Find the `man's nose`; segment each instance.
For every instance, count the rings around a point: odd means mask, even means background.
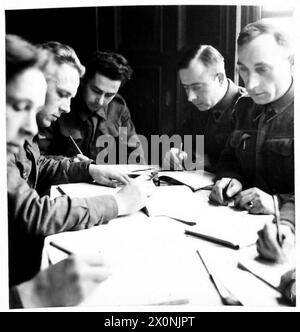
[[[101,106],[103,106],[105,102],[105,96],[103,93],[102,95],[98,97],[98,104]]]
[[[196,94],[192,89],[188,89],[187,94],[188,101],[191,102],[196,99],[197,99],[197,95]]]
[[[246,89],[250,91],[253,91],[259,84],[259,78],[257,74],[255,73],[251,74],[250,74],[247,81],[245,85],[246,85]]]
[[[27,136],[34,136],[38,134],[38,128],[36,118],[36,113],[37,112],[33,111],[29,113],[26,118],[25,121],[22,133]]]
[[[70,106],[70,100],[68,100],[63,103],[62,104],[60,108],[61,113],[69,113],[71,109]]]

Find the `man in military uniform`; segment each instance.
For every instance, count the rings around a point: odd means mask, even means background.
[[[83,155],[93,160],[98,164],[103,163],[115,164],[116,163],[145,163],[143,149],[140,141],[137,135],[127,106],[124,100],[118,93],[119,89],[131,78],[132,70],[127,61],[122,55],[111,52],[96,52],[89,61],[86,66],[86,73],[83,79],[78,93],[71,106],[71,112],[62,116],[52,127],[40,130],[40,147],[43,154],[52,155],[61,155],[71,157],[76,156],[79,152],[70,138],[73,138]],[[122,158],[118,159],[120,148],[125,154]]]
[[[239,97],[244,93],[243,89],[234,84],[231,80],[227,78],[225,70],[224,58],[217,49],[209,45],[199,45],[183,50],[178,65],[178,71],[181,82],[186,92],[188,101],[190,106],[186,110],[185,119],[178,133],[183,137],[186,135],[192,135],[193,139],[193,162],[197,159],[196,152],[196,135],[204,135],[205,168],[210,171],[214,171],[227,139],[231,131],[231,126],[232,112],[235,104]],[[188,158],[186,151],[180,151],[176,148],[172,148],[166,155],[164,161],[164,166],[179,169],[182,167],[182,161]]]
[[[212,191],[210,199],[220,204],[226,204],[228,198],[235,198],[236,205],[255,214],[271,214],[276,215],[276,206],[279,205],[283,240],[282,247],[277,239],[277,233],[275,225],[269,224],[261,231],[258,243],[258,252],[264,257],[271,260],[284,260],[287,250],[293,247],[295,226],[294,175],[294,106],[293,57],[292,42],[288,32],[280,26],[273,20],[262,20],[246,26],[241,32],[238,39],[238,62],[240,74],[245,84],[249,97],[242,97],[236,105],[234,113],[234,129],[221,156],[217,171],[217,181]]]

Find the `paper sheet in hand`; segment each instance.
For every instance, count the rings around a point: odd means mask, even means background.
[[[198,170],[200,171],[160,171],[158,175],[160,179],[167,181],[171,179],[175,180],[181,184],[183,184],[189,187],[194,191],[196,191],[212,185],[213,185],[213,183],[214,175],[208,172]]]

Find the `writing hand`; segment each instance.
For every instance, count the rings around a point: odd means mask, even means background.
[[[274,201],[272,196],[257,188],[251,188],[246,190],[239,193],[235,198],[235,206],[248,210],[252,214],[270,214],[275,215]]]
[[[258,232],[257,251],[261,257],[267,260],[275,262],[284,262],[288,260],[291,252],[295,246],[295,236],[290,227],[286,225],[281,224],[280,227],[283,242],[281,247],[279,244],[277,238],[277,230],[276,225],[271,223],[267,223],[262,230]]]
[[[220,205],[228,205],[228,199],[232,198],[238,193],[242,190],[242,184],[237,179],[231,178],[221,178],[223,179],[217,181],[212,189],[211,193],[209,197],[210,200]]]
[[[72,158],[73,163],[74,162],[88,161],[91,159],[81,154],[77,154],[76,156]]]
[[[283,295],[292,305],[296,305],[296,270],[294,269],[285,273],[281,278],[280,284],[278,289]]]
[[[98,183],[105,186],[113,187],[117,187],[117,185],[116,181],[122,184],[127,184],[131,181],[127,174],[121,172],[110,168],[108,164],[108,166],[91,164],[89,167],[89,172],[92,178]]]
[[[133,180],[131,183],[123,187],[115,196],[117,201],[118,209],[118,216],[124,215],[128,215],[138,211],[145,207],[147,199],[153,192],[155,188],[153,181],[137,181]]]
[[[72,306],[80,304],[98,285],[109,277],[111,273],[107,264],[101,255],[99,254],[84,257],[70,256],[64,260],[46,269],[39,272],[34,278],[29,281],[17,286],[20,297],[25,308],[49,307],[56,306]]]

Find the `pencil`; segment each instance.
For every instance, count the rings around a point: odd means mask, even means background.
[[[71,140],[76,149],[79,153],[79,154],[84,155],[80,149],[71,135],[69,137]]]
[[[277,240],[280,246],[282,246],[282,236],[280,228],[280,213],[279,208],[278,199],[276,195],[273,195],[274,206],[275,210],[275,220],[277,231]]]
[[[224,305],[243,306],[243,304],[226,288],[216,277],[212,275],[203,259],[203,257],[201,256],[199,251],[197,250],[196,252],[199,257],[209,276],[219,295]]]
[[[51,241],[49,244],[50,245],[55,248],[59,250],[68,255],[72,255],[73,253],[70,251]]]

